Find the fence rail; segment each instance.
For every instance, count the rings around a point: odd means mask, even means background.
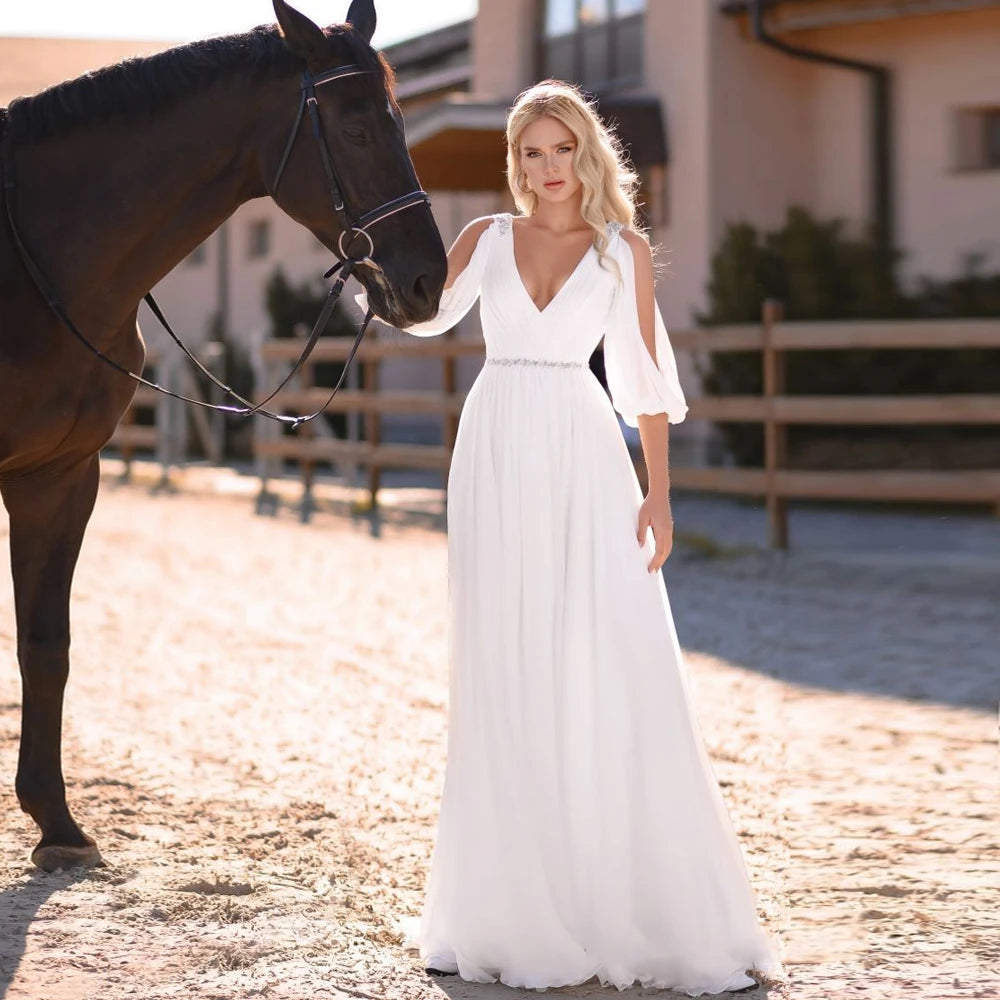
[[[847,425],[856,424],[1000,424],[1000,396],[966,394],[915,395],[866,396],[821,395],[809,396],[747,396],[697,397],[689,401],[689,414],[693,417],[715,421],[760,422],[771,416],[782,423]]]
[[[761,324],[726,325],[672,332],[669,339],[675,348],[690,351],[750,351],[770,348],[777,351],[831,349],[947,349],[1000,347],[1000,321],[989,319],[788,322],[780,319],[781,311],[780,302],[764,303]]]

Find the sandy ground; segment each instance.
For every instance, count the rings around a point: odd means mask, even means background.
[[[311,998],[500,998],[521,992],[426,976],[414,955],[399,948],[398,920],[418,912],[442,780],[446,732],[445,536],[438,529],[388,522],[374,538],[363,521],[321,513],[306,527],[290,512],[258,517],[245,497],[166,495],[106,483],[88,536],[75,585],[73,666],[65,731],[65,757],[71,804],[106,856],[107,866],[87,872],[37,874],[26,861],[36,833],[12,795],[20,711],[9,580],[0,579],[0,757],[4,778],[0,794],[0,996],[20,1000]],[[879,560],[862,550],[779,554],[678,543],[665,571],[680,638],[686,649],[699,719],[747,858],[763,918],[782,948],[790,982],[748,994],[750,998],[1000,997],[997,814],[995,572],[985,564]],[[618,995],[614,991],[581,987],[547,992],[583,997]]]

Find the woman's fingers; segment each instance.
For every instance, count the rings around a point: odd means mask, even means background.
[[[657,572],[662,568],[672,549],[670,542],[662,544],[658,544],[653,558],[648,567],[650,573]]]
[[[638,520],[637,539],[640,547],[644,546],[648,530],[651,524],[650,518],[646,510],[645,506],[640,508]]]
[[[649,502],[644,502],[640,507],[638,515],[637,540],[641,548],[645,543],[648,531],[652,527],[655,544],[654,553],[647,567],[649,573],[659,572],[669,555],[672,548],[673,534],[673,521],[667,510],[665,521],[662,514],[650,509]],[[655,524],[653,517],[654,512],[657,516]]]
[[[656,543],[654,554],[648,566],[648,573],[659,572],[672,550],[673,533],[672,528],[672,521],[664,528],[657,532],[654,527],[654,536]]]

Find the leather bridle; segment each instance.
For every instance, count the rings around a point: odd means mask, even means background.
[[[51,310],[88,350],[117,371],[136,382],[166,395],[203,408],[244,417],[259,415],[296,427],[315,418],[325,411],[339,390],[373,315],[373,311],[368,310],[347,358],[341,375],[325,403],[312,414],[292,416],[271,411],[265,407],[290,381],[306,362],[326,326],[337,300],[354,268],[360,263],[381,270],[373,258],[375,246],[368,229],[376,223],[408,208],[430,203],[430,196],[420,188],[383,204],[354,220],[348,210],[321,122],[316,87],[346,77],[378,72],[350,64],[314,76],[307,70],[302,72],[300,101],[295,120],[269,193],[274,197],[298,135],[307,109],[329,188],[333,208],[342,229],[338,242],[340,261],[324,274],[325,278],[340,272],[329,293],[298,360],[278,386],[258,404],[253,404],[223,382],[196,358],[170,326],[151,293],[143,296],[153,314],[189,360],[214,384],[241,405],[217,405],[180,394],[132,372],[102,352],[76,326],[44,273],[27,250],[15,221],[14,197],[16,188],[13,145],[9,133],[3,137],[4,196],[7,218],[15,244],[26,269]],[[367,252],[359,257],[348,252],[360,236],[367,240]],[[344,240],[349,233],[350,239],[345,249]]]
[[[362,235],[369,241],[368,255],[354,260],[377,267],[371,256],[375,246],[367,230],[371,225],[407,208],[422,204],[430,204],[429,194],[419,188],[405,195],[387,202],[363,215],[354,223],[346,210],[341,187],[323,130],[315,88],[323,84],[347,77],[378,72],[353,65],[345,65],[313,77],[307,70],[302,74],[301,96],[296,118],[277,169],[270,193],[274,197],[297,138],[306,109],[309,113],[314,138],[318,145],[334,209],[342,228],[338,244],[339,255],[346,260],[348,255],[343,246],[344,236],[352,232],[352,244],[356,235]]]

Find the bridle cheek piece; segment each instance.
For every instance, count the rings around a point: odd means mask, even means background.
[[[154,315],[189,360],[214,384],[241,405],[216,405],[179,394],[130,371],[99,350],[76,326],[45,276],[26,248],[16,225],[13,200],[15,190],[13,148],[9,137],[3,142],[4,188],[6,210],[10,228],[23,263],[48,305],[57,316],[90,351],[113,368],[136,382],[166,395],[203,408],[245,417],[259,415],[296,427],[314,419],[325,411],[339,390],[373,315],[372,309],[368,310],[337,382],[325,403],[312,414],[291,417],[264,408],[291,380],[306,362],[322,333],[351,272],[360,263],[382,271],[374,259],[375,246],[369,227],[405,209],[431,203],[429,195],[419,187],[407,194],[384,203],[354,220],[348,211],[320,119],[316,87],[342,78],[378,72],[351,63],[314,76],[307,70],[302,72],[300,101],[295,120],[269,193],[274,198],[300,129],[307,108],[328,185],[333,208],[341,228],[337,248],[341,259],[324,274],[325,279],[341,271],[330,291],[298,360],[276,389],[255,405],[223,382],[194,356],[171,327],[151,293],[145,294],[144,299]],[[367,252],[360,257],[347,252],[361,236],[367,241]],[[345,249],[345,237],[349,235],[350,239]]]
[[[348,77],[376,73],[374,69],[365,69],[351,63],[314,76],[307,69],[302,73],[301,96],[296,118],[278,166],[270,192],[272,198],[276,196],[279,185],[299,133],[304,115],[308,109],[313,136],[319,149],[324,171],[328,183],[333,208],[342,230],[338,246],[344,265],[363,261],[377,267],[372,259],[374,244],[367,230],[377,222],[408,208],[430,203],[430,196],[419,187],[412,192],[387,202],[363,215],[355,221],[346,210],[342,186],[339,181],[320,118],[316,88],[324,84]],[[363,258],[349,258],[344,249],[343,238],[348,234],[363,235],[368,239],[369,253]]]

